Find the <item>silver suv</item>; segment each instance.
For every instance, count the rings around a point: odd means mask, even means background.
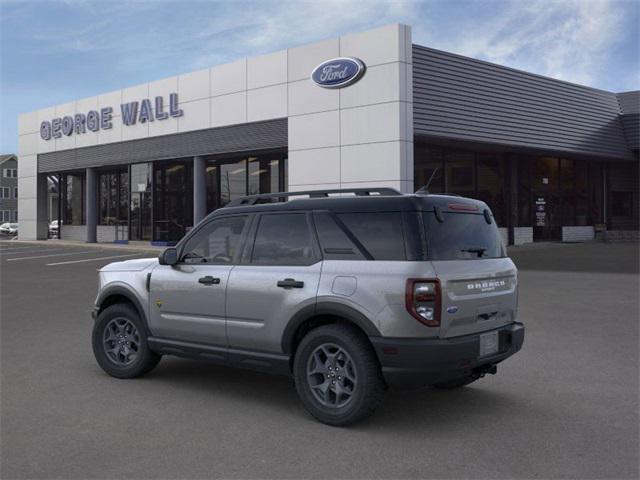
[[[120,379],[141,376],[155,367],[164,353],[293,376],[302,404],[322,423],[345,426],[368,416],[379,406],[388,387],[418,387],[457,388],[496,371],[496,364],[517,352],[524,342],[524,326],[517,322],[517,270],[506,253],[491,212],[484,202],[450,195],[405,195],[390,189],[355,189],[268,194],[241,198],[214,212],[189,232],[175,247],[166,249],[158,259],[139,259],[109,264],[99,271],[100,284],[94,310],[93,348],[98,364],[109,374]]]

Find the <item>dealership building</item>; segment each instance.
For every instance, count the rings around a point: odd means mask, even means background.
[[[507,244],[519,244],[542,240],[583,241],[602,234],[611,238],[637,236],[639,217],[640,92],[615,93],[561,81],[413,44],[410,26],[394,24],[143,84],[19,115],[19,238],[47,239],[49,220],[61,219],[60,238],[84,241],[143,241],[171,244],[211,211],[243,195],[281,191],[390,187],[410,193],[427,184],[430,193],[446,192],[481,199],[490,206]]]

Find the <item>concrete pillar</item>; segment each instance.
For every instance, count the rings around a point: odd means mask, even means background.
[[[97,199],[98,195],[97,190],[97,177],[95,168],[87,168],[85,176],[85,204],[86,226],[86,243],[97,243]]]
[[[202,220],[207,214],[206,178],[206,162],[204,158],[196,155],[193,162],[193,224],[194,226]]]
[[[46,174],[37,174],[37,184],[36,219],[37,224],[36,229],[37,233],[36,238],[40,240],[48,239],[48,228],[49,224],[48,213],[48,183]]]

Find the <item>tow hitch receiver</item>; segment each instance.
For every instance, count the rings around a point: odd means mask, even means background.
[[[487,364],[473,369],[471,376],[475,379],[482,378],[487,374],[492,374],[492,375],[497,373],[497,366],[494,364]]]

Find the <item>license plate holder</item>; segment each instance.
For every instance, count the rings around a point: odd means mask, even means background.
[[[494,331],[486,333],[480,335],[479,340],[479,357],[486,357],[498,353],[499,349],[499,338],[498,331]]]

